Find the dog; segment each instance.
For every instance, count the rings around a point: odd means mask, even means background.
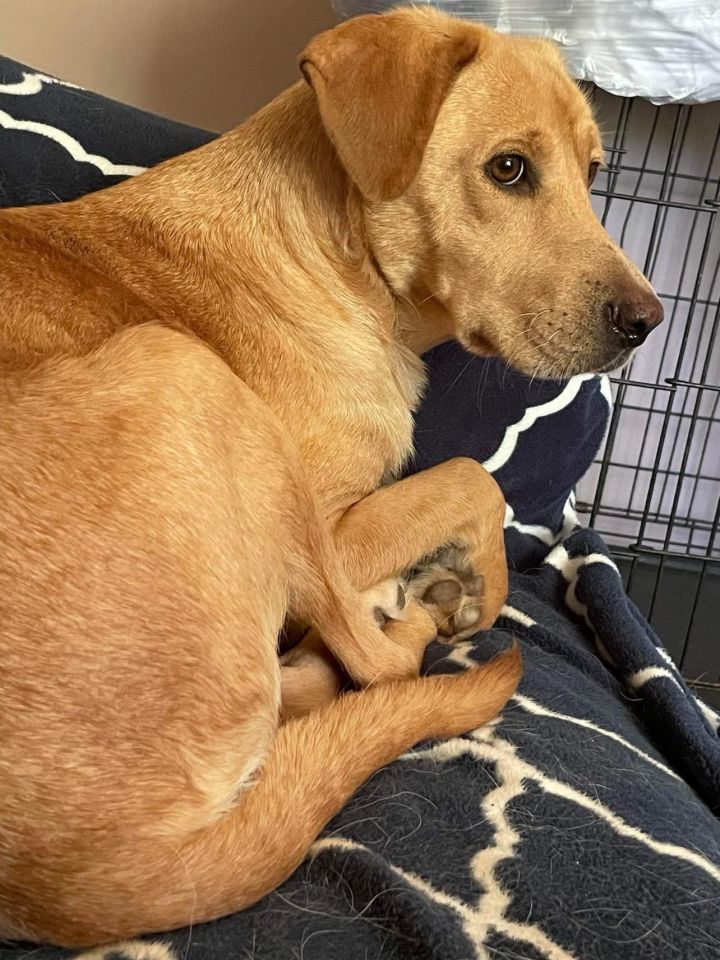
[[[451,636],[491,625],[505,600],[504,499],[493,479],[474,461],[458,459],[396,481],[412,447],[412,417],[424,384],[422,352],[453,336],[476,355],[500,355],[524,372],[553,378],[618,367],[663,317],[650,285],[595,220],[587,191],[603,154],[591,111],[553,46],[415,9],[353,19],[312,39],[300,60],[303,79],[236,130],[133,179],[67,204],[8,210],[0,214],[0,487],[2,546],[0,553],[0,935],[78,947],[208,920],[254,903],[293,872],[324,825],[368,776],[422,738],[458,735],[493,718],[515,690],[522,668],[516,647],[479,669],[448,676],[418,677],[423,650],[443,623]],[[288,617],[312,629],[281,662],[277,639]],[[408,569],[419,566],[418,587],[397,591]],[[342,672],[356,689],[339,696]]]

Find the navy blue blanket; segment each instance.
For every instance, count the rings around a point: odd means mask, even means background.
[[[454,671],[519,637],[527,669],[518,694],[494,724],[448,742],[423,744],[372,777],[328,827],[308,860],[279,890],[248,911],[216,922],[94,954],[126,960],[241,960],[455,960],[521,958],[528,960],[720,959],[720,823],[720,744],[717,717],[693,697],[655,636],[623,591],[620,577],[601,538],[576,524],[571,490],[593,459],[607,424],[610,394],[605,378],[577,377],[567,383],[531,382],[493,360],[472,359],[451,343],[427,355],[431,386],[417,418],[415,470],[457,455],[474,456],[496,475],[507,497],[506,538],[512,574],[510,597],[496,628],[455,648],[433,643],[426,656],[427,671]],[[50,81],[0,58],[0,205],[67,199],[141,172],[142,167],[209,140],[210,136]],[[67,955],[62,950],[0,945],[2,960],[46,960]]]

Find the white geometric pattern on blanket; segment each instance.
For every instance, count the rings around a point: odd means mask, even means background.
[[[510,605],[505,604],[501,610],[501,616],[513,620],[522,626],[528,628],[530,628],[537,625],[536,621],[523,612]]]
[[[612,731],[607,730],[590,720],[558,712],[542,705],[526,695],[516,694],[513,698],[513,702],[517,703],[522,709],[534,715],[549,718],[576,725],[608,738],[618,743],[661,771],[679,782],[684,782],[681,777],[663,763],[653,758],[620,735]]]
[[[640,671],[626,679],[630,687],[637,690],[650,678],[647,674],[647,670],[652,671],[652,676],[666,676],[682,689],[676,677],[664,667],[653,667]],[[584,616],[585,621],[593,632],[598,649],[604,654],[604,659],[610,662],[610,657],[591,624],[585,606],[579,603],[574,595],[574,588],[577,578],[577,573],[582,565],[578,564],[574,566],[573,594],[569,606],[575,612]],[[556,713],[533,703],[530,699],[517,695],[514,699],[531,712],[572,721],[584,726],[594,727],[591,721],[583,720]],[[512,606],[506,604],[501,611],[501,616],[511,620],[528,629],[538,624],[526,614]],[[472,667],[475,663],[469,655],[472,648],[470,641],[457,645],[447,659],[467,667]],[[710,725],[716,732],[720,727],[720,717],[696,697],[696,703]],[[677,779],[681,779],[672,770],[653,760],[617,735],[596,728],[601,732],[624,743]],[[654,648],[676,670],[668,653],[662,647]],[[590,555],[580,559],[587,560],[603,556],[598,554]],[[610,561],[611,566],[616,566]]]
[[[612,667],[616,666],[590,619],[587,606],[579,601],[576,596],[576,589],[581,570],[590,565],[599,563],[609,566],[619,577],[620,573],[614,562],[606,555],[597,553],[571,557],[563,543],[559,542],[542,561],[559,571],[568,584],[565,596],[565,603],[571,611],[582,618],[592,633],[600,656]],[[623,677],[625,684],[632,690],[637,692],[649,682],[657,679],[668,680],[684,693],[680,671],[665,648],[653,643],[652,649],[658,661]],[[714,734],[720,731],[720,716],[700,699],[691,693],[691,697]]]
[[[23,71],[23,80],[10,83],[0,83],[0,94],[17,95],[35,95],[41,92],[44,85],[56,85],[77,90],[83,89],[75,84],[40,73]]]
[[[652,680],[668,680],[673,684],[684,694],[686,694],[678,678],[679,674],[673,664],[673,670],[662,666],[651,666],[643,668],[630,675],[626,679],[628,686],[635,691],[639,690]],[[715,734],[720,730],[720,716],[708,706],[698,697],[691,693],[692,699]]]
[[[715,733],[720,732],[720,714],[712,709],[693,693],[692,696],[696,704]],[[663,646],[656,647],[658,653],[671,669],[670,679],[675,679],[680,673],[671,656]]]
[[[509,819],[508,808],[511,801],[525,793],[525,784],[532,782],[546,793],[574,803],[591,813],[620,836],[641,843],[658,855],[681,860],[701,870],[720,885],[720,868],[696,851],[677,844],[658,840],[624,820],[605,804],[550,776],[520,757],[512,743],[497,734],[502,723],[500,719],[473,732],[470,738],[454,738],[432,747],[408,752],[399,760],[449,762],[468,754],[480,761],[493,763],[496,786],[486,794],[481,803],[485,823],[494,827],[494,841],[473,855],[470,866],[474,877],[483,889],[476,905],[471,906],[430,884],[418,875],[388,863],[390,869],[420,893],[439,905],[450,908],[460,918],[465,933],[474,948],[476,960],[492,960],[485,944],[489,933],[495,931],[517,941],[526,943],[549,960],[577,960],[575,956],[556,943],[535,923],[510,921],[506,916],[511,900],[511,892],[501,886],[496,874],[497,865],[516,856],[516,848],[521,839]],[[586,720],[559,714],[525,697],[517,696],[514,700],[521,706],[537,714],[579,724],[614,740],[641,759],[674,779],[681,778],[618,735]],[[372,852],[369,847],[337,835],[318,840],[313,846],[310,856],[317,856],[325,849]]]
[[[483,727],[473,732],[473,740],[458,738],[415,753],[415,759],[425,756],[437,758],[435,754],[457,756],[466,751],[482,760],[495,762],[502,757],[510,757],[517,766],[524,780],[532,781],[546,793],[571,801],[592,813],[609,826],[620,836],[639,842],[658,855],[677,859],[694,866],[720,885],[720,867],[696,851],[671,842],[656,840],[643,830],[630,824],[600,801],[557,779],[549,776],[518,756],[516,749],[510,742],[497,736],[494,728]]]
[[[511,527],[525,535],[530,535],[549,546],[553,546],[567,538],[574,530],[578,526],[579,522],[574,505],[574,499],[572,493],[568,498],[563,509],[563,523],[559,531],[554,532],[547,526],[536,524],[525,524],[516,520],[513,508],[506,502],[504,525],[506,529]]]
[[[540,705],[526,696],[518,694],[512,699],[528,711],[537,715],[560,719],[594,730],[621,743],[677,780],[683,781],[675,772],[635,747],[619,735],[605,730],[588,720],[558,713]],[[524,613],[507,604],[501,609],[501,616],[512,620],[527,629],[537,626],[537,622]],[[468,667],[474,666],[475,662],[468,656],[473,646],[469,641],[457,645],[454,651],[447,659]],[[696,703],[714,730],[720,729],[720,717],[696,697]],[[647,681],[646,669],[628,678],[628,684],[636,690]],[[646,668],[652,671],[653,676],[667,676],[680,687],[679,683],[669,670],[662,667]],[[673,670],[677,670],[667,651],[661,647],[655,649],[672,666]],[[585,609],[579,602],[575,601],[577,608]]]
[[[8,129],[29,132],[41,135],[52,140],[65,149],[76,161],[90,163],[107,176],[134,176],[144,172],[147,168],[134,165],[116,164],[106,158],[96,154],[89,153],[76,139],[60,129],[47,124],[34,121],[17,120],[5,111],[0,110],[0,126]]]
[[[584,382],[595,379],[599,380],[601,394],[612,410],[612,396],[608,377],[594,374],[582,374],[571,378],[557,396],[541,404],[527,407],[521,419],[506,428],[503,438],[495,452],[482,463],[487,471],[493,474],[508,463],[516,449],[520,435],[533,427],[539,419],[555,414],[568,407],[577,397]],[[567,538],[579,523],[574,506],[574,496],[571,492],[566,502],[563,512],[563,524],[559,531],[555,532],[546,526],[537,524],[525,524],[515,519],[515,512],[511,505],[506,503],[505,528],[511,527],[523,534],[530,535],[551,547]]]
[[[107,176],[135,176],[145,171],[147,167],[127,164],[117,164],[102,156],[90,153],[73,137],[66,132],[51,125],[35,121],[17,120],[5,111],[0,110],[0,126],[7,129],[23,131],[38,134],[54,141],[63,148],[78,162],[90,163]],[[21,95],[32,95],[40,93],[44,85],[52,84],[73,89],[83,89],[75,85],[38,73],[23,72],[23,80],[14,83],[0,84],[0,94]]]
[[[566,408],[575,400],[584,382],[598,378],[597,374],[590,373],[577,375],[568,380],[561,392],[555,397],[541,404],[527,407],[521,419],[507,427],[503,438],[496,451],[482,463],[488,472],[495,473],[508,462],[515,451],[520,434],[528,430],[541,418],[557,413]],[[601,393],[611,406],[612,402],[607,377],[602,376],[601,381]]]
[[[580,572],[584,567],[597,563],[604,564],[612,568],[619,577],[619,569],[607,555],[595,553],[571,558],[565,546],[560,542],[545,558],[543,562],[559,571],[568,584],[565,595],[565,603],[571,611],[582,618],[592,633],[600,656],[608,665],[615,667],[614,662],[605,645],[600,638],[590,619],[587,606],[579,601],[576,596],[576,590]]]

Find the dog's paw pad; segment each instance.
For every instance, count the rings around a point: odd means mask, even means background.
[[[422,596],[422,600],[427,603],[441,605],[450,604],[460,599],[462,595],[463,591],[461,584],[457,579],[444,579],[432,583]]]
[[[414,570],[408,585],[409,594],[418,599],[434,619],[440,636],[447,641],[456,641],[470,636],[476,629],[482,615],[483,577],[475,573],[469,566],[463,553],[455,548],[450,548]]]

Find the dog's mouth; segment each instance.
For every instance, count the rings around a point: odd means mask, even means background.
[[[634,349],[626,349],[619,352],[614,359],[592,371],[593,372],[600,375],[610,373],[614,371],[618,371],[625,367],[632,357],[634,353]]]
[[[481,356],[489,356],[498,355],[500,352],[496,346],[478,331],[472,329],[464,333],[461,339],[461,343],[471,352]]]
[[[635,352],[634,348],[625,348],[618,351],[608,360],[604,361],[596,356],[584,359],[579,352],[565,357],[559,356],[548,356],[542,344],[532,344],[533,350],[537,355],[533,364],[533,375],[544,379],[565,380],[575,375],[588,374],[602,375],[621,370],[631,359]],[[463,346],[472,354],[487,357],[494,356],[504,359],[510,367],[524,373],[530,372],[524,369],[529,363],[513,363],[504,350],[485,336],[479,329],[467,329],[460,332],[458,338]]]

